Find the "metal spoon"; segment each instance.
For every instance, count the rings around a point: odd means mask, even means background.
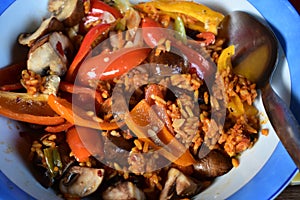
[[[272,31],[253,16],[245,12],[239,11],[234,11],[224,18],[220,30],[219,35],[227,40],[229,45],[231,44],[235,45],[235,50],[236,54],[233,58],[234,71],[245,76],[250,80],[256,83],[258,88],[261,90],[263,103],[270,121],[279,138],[298,168],[300,169],[300,126],[290,110],[283,100],[275,93],[270,84],[271,76],[276,66],[278,50],[277,40]]]

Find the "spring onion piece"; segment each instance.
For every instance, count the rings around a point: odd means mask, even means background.
[[[187,40],[187,37],[185,29],[184,23],[181,17],[179,16],[178,15],[175,19],[174,28],[174,30],[178,32],[179,39],[183,41],[185,44]]]
[[[62,163],[60,155],[58,150],[57,147],[48,147],[50,148],[46,148],[42,151],[44,151],[45,160],[48,168],[52,176],[55,177],[62,168]]]

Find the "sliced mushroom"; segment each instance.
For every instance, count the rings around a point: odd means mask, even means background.
[[[164,187],[160,195],[160,200],[171,199],[177,197],[186,197],[191,196],[197,193],[201,188],[200,184],[198,183],[194,180],[184,174],[177,169],[173,168],[171,168],[168,172],[167,179]]]
[[[36,40],[41,37],[51,32],[58,31],[62,31],[64,28],[63,24],[55,17],[50,17],[42,22],[40,26],[36,31],[31,34],[21,34],[18,39],[19,43],[23,45],[28,45],[30,48]]]
[[[89,195],[96,191],[97,189],[100,185],[103,179],[104,175],[104,169],[99,169],[84,167],[76,166],[72,166],[69,170],[60,181],[59,186],[60,191],[66,196],[71,197],[84,197]]]
[[[39,74],[44,75],[48,73],[53,74],[60,76],[64,75],[67,69],[68,61],[68,56],[72,50],[72,44],[68,38],[61,33],[53,32],[36,42],[31,48],[29,52],[27,63],[27,69]]]
[[[131,182],[118,182],[116,185],[108,187],[103,193],[102,196],[103,200],[113,200],[111,199],[118,200],[142,200],[146,199],[144,192],[142,191],[135,185]]]
[[[83,1],[81,0],[50,0],[48,4],[48,10],[54,14],[54,16],[64,23],[66,26],[70,27],[74,26],[80,22],[80,21],[84,16],[84,10]]]
[[[212,150],[204,157],[200,159],[197,163],[193,165],[194,169],[195,176],[196,176],[200,178],[214,178],[223,175],[229,171],[230,171],[233,166],[231,160],[231,159],[228,155],[223,152],[219,150]]]

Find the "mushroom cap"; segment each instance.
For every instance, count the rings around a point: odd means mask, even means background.
[[[35,30],[36,31],[30,34],[24,34],[24,33],[19,36],[18,41],[20,44],[29,46],[30,47],[34,44],[36,40],[47,34],[51,32],[58,31],[62,31],[64,28],[63,24],[55,17],[53,16],[51,17],[46,19],[41,23],[40,27]]]
[[[66,26],[70,27],[74,26],[80,22],[80,21],[84,16],[84,10],[83,1],[81,0],[50,0],[48,4],[48,10],[53,13],[53,15],[61,21]]]
[[[64,176],[61,180],[59,184],[59,188],[62,193],[67,196],[78,197],[84,197],[89,195],[96,191],[98,187],[99,187],[103,180],[104,174],[104,169],[99,169],[86,167],[74,166],[69,169],[69,170]]]

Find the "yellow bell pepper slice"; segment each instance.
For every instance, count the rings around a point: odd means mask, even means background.
[[[217,30],[220,23],[223,20],[224,16],[223,14],[213,10],[206,6],[195,2],[189,1],[167,1],[157,0],[159,1],[155,1],[138,4],[135,6],[139,9],[143,10],[143,11],[148,13],[153,8],[159,9],[161,11],[173,13],[179,13],[193,18],[203,23],[204,23],[204,27],[206,31],[209,31],[215,33],[213,34],[217,34]]]
[[[217,63],[217,68],[219,72],[220,72],[227,69],[228,68],[232,69],[231,57],[234,55],[235,51],[234,45],[232,45],[224,49],[221,53]]]
[[[236,93],[234,96],[230,97],[228,104],[227,102],[227,107],[231,115],[235,117],[239,117],[245,113],[244,105],[240,98]]]
[[[217,66],[218,72],[221,72],[228,69],[232,70],[232,66],[231,57],[234,55],[235,51],[234,45],[231,45],[223,50],[218,60]],[[234,95],[229,98],[227,103],[227,107],[230,112],[231,115],[235,117],[238,117],[244,114],[245,114],[245,109],[242,101],[239,96],[235,93],[234,94]]]

